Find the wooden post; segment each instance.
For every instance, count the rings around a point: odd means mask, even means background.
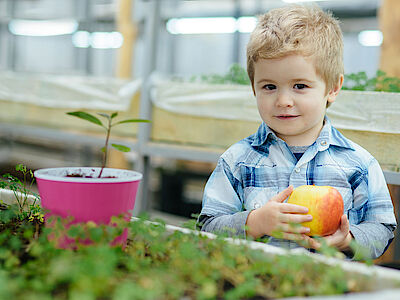
[[[118,50],[117,59],[117,63],[116,76],[120,78],[132,78],[132,65],[135,40],[136,40],[138,30],[137,29],[137,25],[133,22],[132,17],[132,11],[133,7],[132,0],[118,0],[118,6],[116,20],[117,26],[117,30],[122,34],[124,41],[122,47]]]
[[[400,261],[400,241],[399,239],[398,228],[395,232],[395,237],[391,244],[385,253],[379,258],[374,261],[375,264],[383,264],[396,262],[399,263]],[[400,186],[396,185],[388,185],[389,190],[394,208],[395,213],[397,221],[399,222],[399,214],[400,210],[399,206],[400,194]]]
[[[393,76],[400,77],[400,37],[399,33],[400,27],[400,0],[384,0],[381,7],[380,7],[378,15],[380,28],[383,34],[383,43],[381,49],[380,69],[386,72],[389,76]]]
[[[380,69],[388,74],[388,76],[393,76],[400,77],[400,36],[398,33],[400,29],[400,0],[383,0],[382,4],[379,10],[378,15],[380,29],[383,34],[383,42],[381,48]],[[398,228],[395,233],[395,238],[385,254],[375,262],[378,263],[386,263],[395,261],[400,262],[400,245],[399,234],[397,233]],[[389,185],[389,189],[395,210],[397,221],[400,219],[400,186],[396,185]]]

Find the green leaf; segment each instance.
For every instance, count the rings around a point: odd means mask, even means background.
[[[129,152],[131,149],[129,147],[122,145],[116,144],[112,144],[112,148],[113,147],[118,150],[122,152]]]
[[[89,233],[91,240],[95,241],[96,242],[100,242],[103,236],[103,231],[102,229],[98,227],[94,227],[89,229]]]
[[[115,118],[118,114],[118,112],[114,112],[111,116],[111,119]]]
[[[27,167],[22,164],[17,164],[15,168],[17,172],[18,171],[26,172],[27,169],[25,168]]]
[[[78,225],[74,225],[76,226],[72,226],[68,229],[67,233],[68,237],[73,238],[77,238],[80,234],[82,230],[80,226]]]
[[[376,77],[381,77],[386,76],[386,72],[385,72],[381,70],[377,70],[376,75]]]
[[[73,112],[69,112],[66,114],[80,118],[84,120],[86,120],[97,125],[104,127],[101,121],[96,117],[88,113],[80,111],[77,111]]]
[[[109,115],[105,113],[96,113],[99,115],[107,119],[110,119],[111,118],[110,115]]]
[[[103,154],[106,150],[106,147],[105,146],[101,148],[101,152],[103,152]]]
[[[116,125],[126,123],[137,123],[141,122],[146,123],[152,122],[150,120],[142,119],[129,119],[121,121],[120,121],[112,125]]]

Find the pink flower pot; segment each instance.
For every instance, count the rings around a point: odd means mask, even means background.
[[[47,210],[46,219],[53,215],[65,218],[69,217],[73,220],[68,224],[73,224],[92,221],[97,224],[109,224],[112,217],[123,215],[127,218],[131,218],[137,191],[142,175],[136,171],[106,168],[103,171],[102,178],[97,178],[101,168],[79,167],[67,167],[65,168],[57,168],[41,169],[34,172],[43,208]],[[128,232],[125,230],[122,236],[118,237],[113,243],[125,243]],[[72,242],[68,239],[58,243],[61,248],[68,248]],[[69,174],[78,174],[86,176],[91,176],[93,178],[75,177],[65,177]]]

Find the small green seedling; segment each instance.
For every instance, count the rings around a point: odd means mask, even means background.
[[[95,116],[91,114],[81,111],[76,111],[74,112],[68,112],[67,114],[90,122],[102,127],[106,130],[106,135],[105,146],[101,149],[104,154],[103,159],[102,165],[100,173],[98,177],[100,178],[105,167],[107,162],[108,155],[109,139],[111,131],[111,128],[117,125],[127,123],[150,122],[149,120],[141,119],[128,119],[116,122],[112,121],[117,117],[118,113],[116,111],[110,115],[105,113],[97,113],[101,116],[107,120],[107,124],[105,125]],[[129,147],[122,145],[114,143],[110,145],[117,150],[124,152],[128,152],[131,150]]]
[[[31,192],[33,185],[35,181],[34,176],[32,171],[28,169],[25,165],[21,164],[17,164],[15,169],[18,173],[22,175],[22,179],[19,178],[9,173],[4,174],[0,178],[0,188],[10,190],[13,192],[16,202],[18,209],[17,208],[18,213],[17,215],[20,220],[22,220],[26,218],[31,219],[31,217],[40,216],[40,208],[37,203],[39,196],[35,193]],[[33,203],[29,203],[29,195],[34,197]],[[4,209],[4,204],[2,203],[2,199],[0,199],[0,207],[2,204]]]

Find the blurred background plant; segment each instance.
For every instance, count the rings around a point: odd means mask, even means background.
[[[369,77],[366,72],[362,72],[346,74],[345,75],[343,87],[344,90],[371,91],[400,92],[400,78],[388,76],[385,72],[378,70],[375,76]],[[230,84],[251,85],[246,70],[238,64],[233,64],[226,74],[206,74],[198,76],[194,76],[189,80],[192,82],[200,82],[214,84]]]
[[[384,72],[379,69],[374,77],[370,77],[364,72],[353,73],[345,75],[344,83],[343,88],[345,90],[373,91],[395,92],[396,93],[400,92],[400,78],[396,77],[390,77]]]

